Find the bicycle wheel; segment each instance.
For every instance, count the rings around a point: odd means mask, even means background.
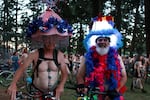
[[[0,84],[5,87],[8,87],[10,84],[13,78],[13,75],[14,73],[10,71],[4,71],[0,73]]]

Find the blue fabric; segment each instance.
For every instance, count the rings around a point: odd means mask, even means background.
[[[11,60],[12,58],[12,66],[14,69],[15,72],[19,67],[18,60],[19,60],[18,56],[12,56]]]

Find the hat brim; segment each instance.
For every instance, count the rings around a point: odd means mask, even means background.
[[[61,39],[72,35],[71,33],[70,35],[71,29],[70,25],[68,25],[66,21],[62,20],[62,18],[52,10],[51,9],[47,9],[43,14],[39,16],[39,18],[33,21],[30,25],[28,29],[29,31],[27,33],[27,37],[28,37],[35,41],[42,42],[41,40],[41,36],[55,36],[53,35],[57,36],[57,38]]]
[[[94,31],[90,31],[88,35],[86,37],[83,42],[84,42],[84,47],[85,45],[86,50],[89,50],[90,47],[95,46],[96,46],[96,39],[99,37],[105,37],[103,36],[111,38],[110,39],[110,46],[113,47],[117,48],[117,49],[121,47],[122,47],[122,36],[120,32],[116,29],[110,29],[108,30]]]
[[[69,46],[69,37],[67,36],[63,36],[63,37],[59,35],[53,34],[55,35],[47,35],[46,38],[44,38],[45,39],[48,39],[53,38],[54,39],[53,43],[55,40],[56,47],[59,48],[65,48]],[[45,42],[43,41],[43,36],[42,38],[43,35],[40,35],[40,36],[32,38],[31,41],[31,48],[33,49],[42,48],[44,46]]]

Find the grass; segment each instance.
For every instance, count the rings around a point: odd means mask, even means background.
[[[128,89],[125,93],[124,96],[125,100],[150,100],[150,79],[148,84],[147,82],[144,86],[145,88],[145,90],[149,93],[143,93],[138,89],[134,90],[136,91],[134,92],[130,90],[131,78],[128,78],[127,84],[126,85]],[[76,95],[75,97],[76,93],[75,90],[67,89],[65,87],[65,90],[62,96],[61,100],[76,100]],[[7,89],[5,88],[1,86],[0,85],[0,89]]]
[[[131,82],[132,79],[130,78],[129,77],[126,85],[128,89],[127,90],[124,95],[125,100],[150,100],[150,81],[149,83],[145,83],[144,88],[145,86],[145,90],[148,92],[146,93],[142,93],[140,89],[135,89],[135,91],[134,92],[130,90],[130,86]],[[61,100],[76,100],[76,96],[75,98],[76,92],[73,90],[69,89],[65,89],[65,91],[62,96]]]
[[[135,91],[134,92],[130,90],[131,78],[128,78],[128,81],[126,85],[127,85],[128,89],[124,95],[125,99],[126,100],[150,100],[150,82],[144,84],[144,87],[147,92],[148,93],[142,93],[140,89],[135,89]],[[149,81],[150,81],[150,80],[149,79]]]

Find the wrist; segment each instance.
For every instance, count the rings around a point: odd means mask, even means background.
[[[64,88],[64,84],[61,84],[61,83],[57,86],[60,87]]]
[[[116,90],[118,93],[120,89],[118,88]]]
[[[12,81],[10,84],[10,85],[17,86],[17,82],[16,81]]]

